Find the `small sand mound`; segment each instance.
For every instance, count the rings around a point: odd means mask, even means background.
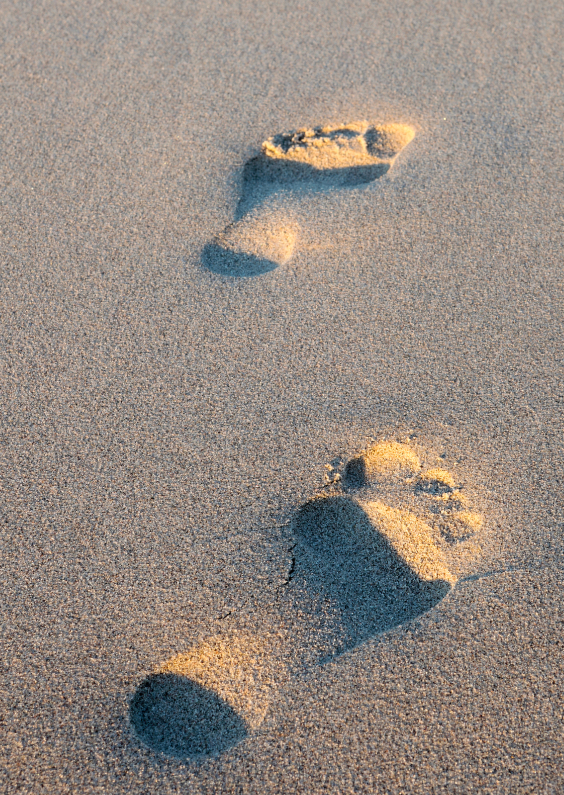
[[[303,129],[292,133],[276,135],[263,143],[262,151],[264,155],[272,159],[293,161],[306,164],[317,169],[324,170],[373,165],[377,163],[392,161],[397,155],[416,135],[412,127],[401,124],[373,124],[363,121],[344,125],[319,127],[311,129]]]
[[[420,460],[414,451],[407,445],[392,441],[382,441],[369,448],[366,452],[350,460],[345,467],[344,476],[344,487],[355,489],[378,484],[383,481],[399,477],[408,478],[413,476],[421,467]]]
[[[456,519],[470,530],[475,533],[482,528],[484,521],[482,514],[470,511],[462,511],[457,514]]]
[[[400,474],[409,477],[419,470],[421,466],[420,460],[416,454],[408,445],[395,442],[385,441],[378,443],[369,449],[363,456],[368,476],[383,474],[387,475],[396,474]]]

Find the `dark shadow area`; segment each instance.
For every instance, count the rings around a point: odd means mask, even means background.
[[[327,602],[334,604],[340,613],[340,623],[346,633],[346,645],[339,653],[353,647],[370,636],[393,628],[426,612],[441,600],[450,590],[450,584],[444,580],[426,581],[419,578],[398,554],[383,533],[378,532],[361,507],[346,497],[340,495],[308,501],[298,512],[294,525],[298,543],[295,550],[295,571],[292,580],[308,602],[308,594],[315,595],[318,601],[321,593]]]
[[[318,169],[306,163],[269,157],[261,153],[247,162],[243,168],[241,197],[234,216],[238,221],[269,194],[282,190],[299,190],[320,191],[341,188],[352,188],[369,183],[383,176],[390,168],[390,163],[378,163],[371,165],[325,169]]]
[[[368,485],[366,475],[366,466],[364,456],[359,456],[348,461],[343,472],[343,485],[345,489],[352,490],[362,488]]]
[[[139,738],[152,749],[176,757],[193,759],[215,755],[235,745],[247,735],[246,724],[230,705],[213,692],[183,676],[171,673],[163,673],[147,677],[138,688],[130,704],[130,722]]]
[[[209,243],[204,247],[201,257],[202,264],[211,271],[219,275],[239,277],[244,277],[260,275],[268,272],[278,267],[278,263],[267,259],[263,259],[247,253],[234,251],[214,243]]]
[[[381,162],[367,165],[342,167],[327,169],[319,169],[307,163],[297,161],[274,158],[261,154],[246,162],[244,167],[242,181],[243,191],[252,190],[257,183],[274,183],[278,185],[284,185],[300,183],[315,187],[354,186],[368,183],[384,175],[390,169],[390,164]]]

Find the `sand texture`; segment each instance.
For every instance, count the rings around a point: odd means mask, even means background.
[[[1,480],[0,795],[287,795],[560,795],[564,790],[564,303],[563,4],[554,0],[471,2],[248,0],[6,0],[1,4],[0,123],[0,474]]]

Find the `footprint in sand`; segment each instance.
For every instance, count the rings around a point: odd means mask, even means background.
[[[276,594],[274,612],[268,619],[269,631],[261,635],[238,631],[212,638],[170,661],[140,684],[130,703],[130,722],[137,736],[151,749],[188,760],[213,756],[236,744],[262,723],[275,692],[374,635],[388,630],[427,612],[446,595],[479,552],[480,534],[484,526],[482,515],[470,507],[465,488],[450,471],[436,466],[425,466],[412,444],[383,440],[349,461],[341,473],[333,472],[327,489],[304,504],[292,519],[295,538],[292,561],[286,582]]]
[[[307,192],[359,186],[373,181],[387,173],[399,153],[415,136],[414,128],[403,124],[382,124],[356,122],[344,125],[321,127],[277,135],[263,143],[261,153],[247,162],[243,169],[241,198],[232,224],[202,251],[202,262],[207,268],[219,274],[235,276],[253,276],[267,272],[286,262],[291,258],[299,233],[298,222],[276,200],[285,192]]]

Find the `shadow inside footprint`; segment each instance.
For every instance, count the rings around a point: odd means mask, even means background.
[[[275,269],[279,263],[265,257],[260,257],[244,251],[236,251],[222,246],[217,243],[209,243],[204,248],[201,255],[202,263],[207,269],[220,275],[227,276],[247,277],[260,275]]]
[[[247,162],[244,166],[242,180],[242,194],[235,215],[236,221],[241,218],[269,195],[280,190],[293,190],[322,191],[345,187],[351,188],[370,183],[386,174],[390,167],[389,163],[379,163],[367,165],[331,168],[319,168],[306,163],[272,158],[262,153]]]
[[[183,758],[196,758],[213,756],[235,745],[247,735],[247,725],[230,705],[215,693],[184,676],[171,673],[161,673],[147,677],[138,688],[130,704],[130,721],[137,735],[151,748],[171,756]]]
[[[300,509],[293,525],[298,541],[295,553],[295,573],[293,579],[307,600],[310,594],[323,594],[326,601],[336,605],[340,617],[339,622],[347,634],[340,652],[351,648],[370,636],[388,630],[422,614],[439,602],[451,588],[451,584],[442,578],[424,579],[411,568],[357,502],[341,495],[310,500]]]
[[[350,459],[345,467],[342,479],[344,488],[348,490],[354,490],[362,488],[368,485],[365,460],[363,455]]]

